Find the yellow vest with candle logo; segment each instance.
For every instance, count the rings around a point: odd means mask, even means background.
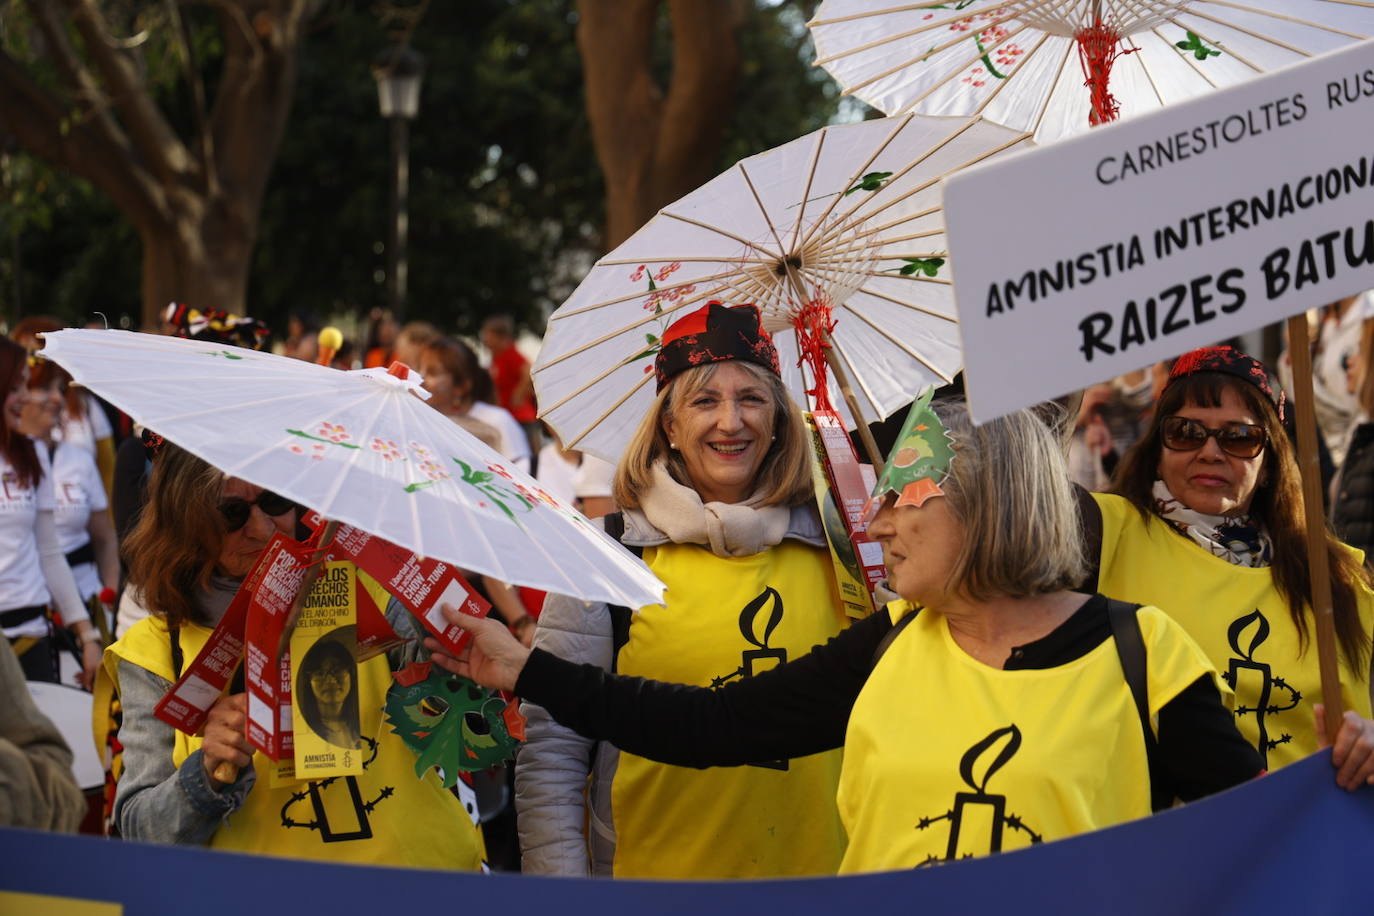
[[[274,763],[262,753],[255,754],[256,781],[241,808],[229,815],[212,837],[211,847],[235,851],[336,862],[479,871],[485,854],[481,835],[457,798],[444,788],[432,768],[419,778],[414,771],[416,756],[383,720],[382,703],[392,681],[385,655],[359,663],[359,695],[376,701],[361,704],[361,727],[366,765],[361,776],[271,785]],[[171,662],[169,636],[161,619],[149,617],[139,622],[106,652],[102,677],[107,689],[117,689],[117,662],[123,659],[169,681],[176,681]],[[189,666],[212,632],[195,624],[181,627],[179,641]],[[201,739],[176,730],[173,761],[177,767],[201,745]]]
[[[1145,816],[1151,812],[1150,782],[1141,721],[1111,637],[1082,657],[1057,668],[1011,671],[992,668],[974,659],[953,641],[945,617],[925,609],[892,641],[859,695],[850,716],[838,802],[850,840],[841,870],[847,873],[910,868],[1028,847]],[[1158,609],[1142,607],[1137,613],[1147,658],[1150,717],[1198,678],[1212,672],[1200,649]],[[911,609],[906,602],[893,602],[888,609],[895,622]]]
[[[1310,639],[1304,651],[1286,602],[1275,586],[1270,568],[1239,567],[1211,554],[1153,515],[1146,521],[1124,497],[1094,493],[1103,513],[1103,538],[1098,590],[1112,598],[1158,606],[1179,622],[1196,641],[1236,694],[1234,713],[1239,731],[1258,749],[1268,769],[1276,769],[1317,751],[1312,706],[1321,696],[1317,650]],[[1369,718],[1370,700],[1367,673],[1352,671],[1342,658],[1339,668],[1343,706]],[[1365,633],[1374,625],[1374,595],[1361,588],[1359,609]]]
[[[617,839],[613,870],[616,877],[708,879],[834,874],[844,851],[844,835],[834,803],[842,756],[837,750],[788,761],[761,761],[756,765],[701,770],[671,766],[621,752],[612,788],[613,816]],[[632,618],[628,641],[617,656],[619,673],[701,686],[720,686],[802,656],[840,631],[847,621],[830,576],[828,552],[789,540],[754,556],[721,559],[699,545],[673,544],[644,550],[644,562],[668,585],[664,605],[643,606]]]

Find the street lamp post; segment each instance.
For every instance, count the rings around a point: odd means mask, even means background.
[[[408,191],[409,150],[408,125],[417,115],[424,63],[423,57],[406,44],[396,44],[384,51],[374,63],[372,70],[377,84],[380,112],[390,123],[392,170],[387,252],[388,258],[387,274],[388,304],[394,316],[402,316],[407,285]]]

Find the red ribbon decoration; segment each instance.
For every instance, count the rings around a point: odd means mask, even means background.
[[[805,390],[811,396],[814,409],[818,411],[834,411],[829,399],[827,380],[828,368],[824,352],[831,347],[828,339],[836,324],[830,306],[821,296],[803,304],[793,318],[792,323],[797,335],[799,355],[797,366],[804,364],[810,367],[815,383],[815,388]]]
[[[1120,105],[1108,90],[1112,66],[1118,57],[1135,52],[1139,48],[1121,49],[1122,37],[1117,31],[1106,25],[1097,16],[1092,25],[1079,31],[1074,37],[1078,47],[1079,59],[1091,97],[1090,125],[1095,126],[1116,120],[1119,114]]]

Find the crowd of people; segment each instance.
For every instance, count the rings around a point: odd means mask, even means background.
[[[0,676],[56,680],[59,652],[70,652],[86,685],[103,676],[118,689],[122,756],[110,822],[126,838],[354,862],[477,870],[484,862],[533,874],[695,879],[803,876],[917,867],[1038,844],[1131,820],[1235,786],[1331,745],[1336,783],[1350,791],[1374,783],[1370,682],[1374,584],[1365,555],[1374,539],[1374,321],[1357,296],[1324,312],[1316,349],[1321,428],[1329,460],[1327,546],[1343,715],[1330,743],[1324,726],[1301,490],[1282,375],[1231,346],[1208,347],[1057,402],[974,426],[957,394],[916,400],[898,439],[924,445],[896,450],[878,475],[867,527],[888,568],[875,613],[854,620],[839,597],[813,480],[813,447],[799,406],[782,384],[777,351],[754,306],[711,303],[664,331],[654,365],[655,399],[615,466],[566,448],[536,420],[533,386],[509,318],[490,319],[480,331],[490,368],[464,340],[378,312],[357,349],[293,318],[281,348],[286,355],[347,368],[404,362],[420,371],[433,407],[591,517],[666,583],[664,603],[634,609],[533,592],[474,575],[495,610],[486,620],[444,611],[475,638],[461,656],[445,653],[394,600],[385,616],[407,643],[360,663],[325,658],[310,713],[325,731],[373,760],[350,791],[369,806],[366,830],[335,836],[295,810],[305,783],[280,782],[245,738],[246,699],[239,679],[215,702],[201,736],[187,736],[152,716],[153,708],[197,653],[273,534],[300,535],[300,508],[127,424],[18,342],[1,340],[3,495],[0,618],[10,643]],[[379,720],[391,675],[419,659],[522,698],[528,731],[513,769],[512,835],[504,838],[489,815],[485,838],[433,769],[416,779],[413,754]],[[38,813],[72,807],[52,783],[62,744],[19,709],[35,753],[24,799],[0,799],[0,821],[70,828],[67,816]],[[261,347],[270,339],[258,322],[173,306],[165,331]]]

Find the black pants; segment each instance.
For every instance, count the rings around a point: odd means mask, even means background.
[[[58,683],[59,679],[58,652],[56,643],[52,636],[38,638],[18,658],[26,680],[31,681]]]

